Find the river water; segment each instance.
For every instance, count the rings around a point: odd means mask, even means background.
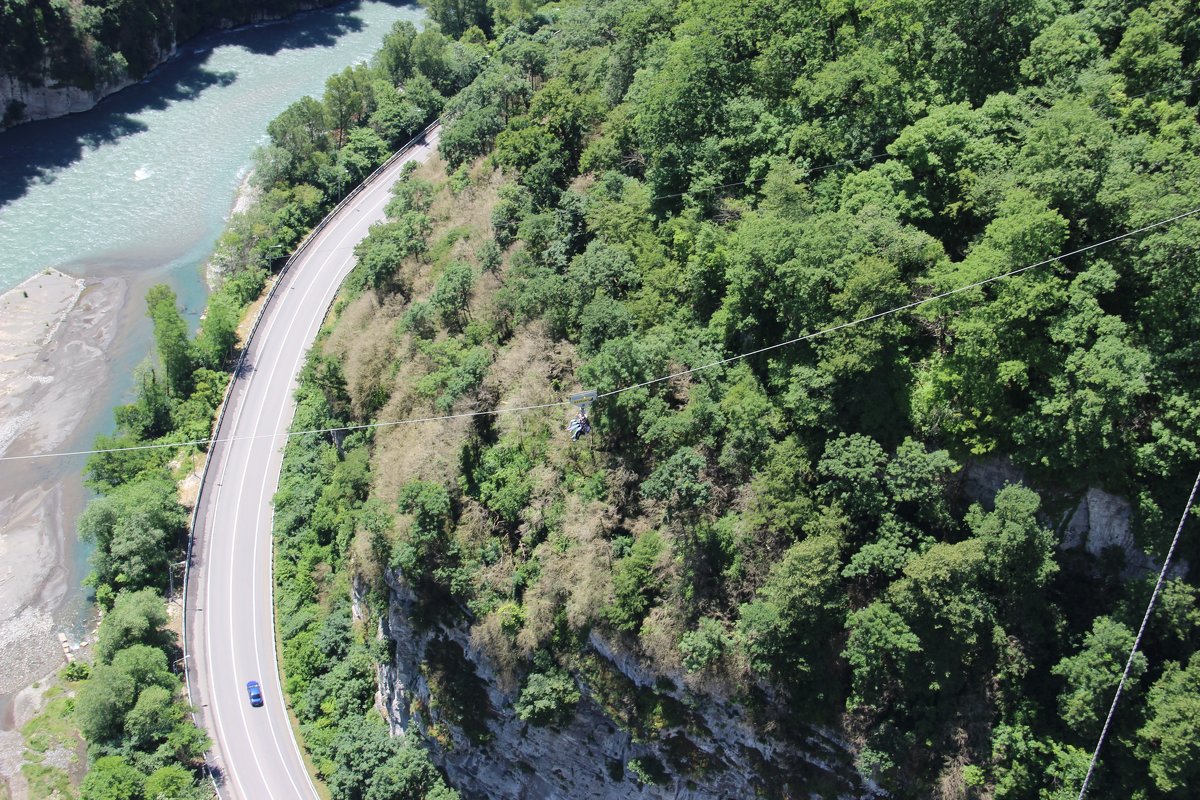
[[[118,270],[164,269],[168,280],[181,286],[190,305],[202,299],[199,265],[211,250],[255,146],[265,140],[266,124],[290,103],[307,94],[320,95],[326,76],[372,55],[392,23],[400,19],[418,20],[423,14],[417,7],[365,2],[301,14],[291,19],[185,42],[181,55],[156,70],[147,80],[108,98],[90,112],[21,126],[0,135],[0,292],[45,267],[58,267],[73,274],[87,275]]]
[[[112,430],[110,407],[130,396],[132,367],[150,353],[151,334],[142,306],[145,287],[158,282],[171,284],[193,323],[206,300],[203,266],[228,218],[237,189],[247,173],[254,148],[264,142],[267,123],[292,102],[307,94],[320,96],[326,76],[371,57],[394,22],[405,19],[420,23],[424,15],[418,6],[378,2],[355,2],[290,18],[185,42],[177,56],[140,83],[104,100],[90,112],[24,125],[0,134],[0,292],[51,266],[80,277],[118,277],[129,287],[126,311],[104,356],[108,366],[103,384],[89,387],[86,415],[59,449],[72,450],[89,447],[96,434]],[[4,470],[0,501],[32,490],[49,491],[56,506],[47,514],[61,521],[60,564],[55,576],[22,601],[52,619],[52,628],[77,641],[83,634],[88,608],[78,584],[86,572],[86,552],[74,542],[74,521],[85,499],[79,457],[30,463],[29,469]],[[54,666],[58,645],[36,629],[35,657],[21,659],[30,680]],[[0,674],[0,731],[10,726],[13,677]],[[5,528],[12,520],[0,520],[0,553]],[[11,629],[0,641],[12,642]]]

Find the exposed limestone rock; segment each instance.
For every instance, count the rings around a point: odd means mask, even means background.
[[[50,73],[49,63],[42,67],[44,77],[38,86],[7,75],[0,75],[0,130],[20,123],[53,118],[92,109],[101,100],[139,81],[128,77],[89,89],[68,85],[54,85],[46,78]],[[254,24],[280,19],[296,13],[336,4],[342,0],[309,0],[296,4],[283,13],[275,12],[265,8],[244,9],[237,19],[221,18],[213,21],[206,30],[229,30],[243,25]],[[178,44],[174,41],[177,31],[170,30],[171,46],[159,50],[151,61],[151,70],[175,56]],[[14,118],[7,118],[11,105],[15,101],[22,112]],[[196,35],[203,34],[205,30],[199,30]]]
[[[15,102],[22,104],[22,117],[12,122],[21,122],[47,119],[90,110],[103,98],[135,83],[131,78],[90,89],[67,85],[37,86],[26,84],[12,77],[0,75],[0,114],[9,108],[10,103]]]
[[[723,698],[693,694],[672,677],[651,674],[634,655],[594,633],[590,636],[589,670],[603,677],[603,692],[576,675],[583,696],[570,723],[558,729],[525,724],[512,709],[518,689],[505,691],[484,654],[475,649],[466,626],[415,625],[416,598],[403,580],[390,572],[387,576],[391,599],[387,618],[380,623],[380,635],[393,643],[394,661],[379,671],[379,704],[395,735],[414,728],[424,732],[433,758],[465,797],[514,798],[591,798],[666,797],[683,799],[764,797],[869,798],[886,796],[859,777],[846,744],[828,732],[813,728],[797,730],[781,726],[769,737],[756,728],[744,708]],[[456,666],[446,671],[471,699],[458,707],[430,687],[438,667],[430,665],[449,656]],[[643,785],[629,765],[634,760],[660,780]],[[615,696],[638,713],[625,717],[612,705]]]
[[[1139,547],[1135,540],[1132,529],[1132,508],[1125,499],[1092,487],[1073,511],[1066,526],[1062,549],[1084,548],[1093,556],[1099,558],[1104,550],[1111,548],[1119,549],[1123,555],[1125,564],[1122,577],[1129,578],[1160,571],[1162,561],[1149,555]],[[1181,577],[1187,573],[1189,566],[1186,561],[1175,561],[1169,573],[1171,577]]]
[[[980,504],[990,512],[994,507],[994,498],[999,491],[1009,484],[1023,484],[1028,485],[1022,472],[1006,456],[970,461],[962,472],[962,491],[971,502]]]
[[[1062,531],[1061,550],[1084,548],[1092,556],[1099,558],[1105,549],[1118,548],[1124,557],[1123,579],[1159,571],[1162,562],[1147,554],[1136,542],[1132,527],[1132,508],[1127,500],[1094,487],[1088,489],[1081,500],[1060,519],[1046,520],[1047,524]],[[967,498],[991,510],[996,494],[1006,485],[1019,483],[1031,485],[1022,472],[1006,456],[971,462],[964,470],[962,489]],[[1188,563],[1180,561],[1173,566],[1171,576],[1187,574]]]

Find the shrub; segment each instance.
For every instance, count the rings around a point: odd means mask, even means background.
[[[665,546],[661,537],[657,532],[649,531],[637,537],[628,556],[615,563],[613,570],[614,602],[603,611],[610,623],[620,630],[636,631],[661,591],[662,587],[656,573],[656,565]]]
[[[730,640],[721,622],[710,617],[700,618],[697,629],[684,634],[680,642],[683,665],[690,672],[698,672],[710,666],[722,656]]]
[[[573,716],[581,696],[573,678],[567,672],[560,670],[553,670],[548,672],[530,674],[515,705],[518,717],[523,721],[540,726],[559,725],[567,723]]]

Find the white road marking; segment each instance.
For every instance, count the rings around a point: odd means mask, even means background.
[[[218,455],[221,459],[216,491],[208,496],[209,512],[203,518],[209,538],[205,545],[205,657],[210,715],[220,762],[235,793],[246,800],[260,800],[259,792],[251,792],[249,784],[259,779],[268,795],[275,795],[268,772],[277,778],[282,769],[295,793],[287,798],[317,797],[283,701],[283,688],[277,663],[273,602],[260,606],[263,585],[272,592],[273,552],[272,535],[273,497],[282,461],[282,443],[265,448],[262,439],[239,452],[235,443]],[[279,288],[247,355],[252,372],[230,393],[232,431],[271,434],[282,436],[290,426],[298,374],[326,314],[354,263],[353,248],[344,247],[348,238],[363,239],[372,223],[383,219],[391,188],[405,162],[427,158],[437,140],[436,131],[425,144],[414,148],[340,214],[296,262],[284,279],[290,284]],[[228,652],[217,658],[213,655],[214,630],[213,582],[222,578],[228,582]],[[259,680],[267,696],[266,713],[247,712],[242,687],[251,678]],[[265,759],[254,731],[268,724],[275,753]],[[247,616],[253,645],[252,670],[238,667],[246,653],[244,638]],[[250,571],[251,606],[238,606],[238,594],[246,590],[238,568]],[[232,477],[235,503],[221,505],[223,485]],[[263,628],[269,628],[270,661],[263,661]],[[280,739],[279,726],[287,728],[294,747],[286,749]],[[339,252],[349,252],[332,271],[325,262]],[[250,549],[238,545],[248,528],[254,532]],[[221,542],[229,551],[218,555],[216,539],[228,529]],[[224,569],[210,573],[214,556],[222,560]],[[303,772],[309,791],[302,791],[296,771]],[[282,399],[277,377],[286,374]],[[228,703],[238,703],[237,715],[229,714]],[[248,509],[249,520],[243,521],[243,499]],[[269,410],[279,408],[272,427]],[[331,248],[326,237],[340,233]],[[300,337],[295,337],[296,328],[306,322]],[[249,500],[257,485],[257,502]],[[293,292],[306,279],[300,295]],[[287,352],[298,341],[301,348]],[[281,324],[285,306],[289,313]],[[254,761],[253,772],[245,762]]]

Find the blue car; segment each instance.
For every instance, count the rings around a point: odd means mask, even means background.
[[[260,686],[257,681],[252,680],[246,683],[246,686],[251,706],[260,708],[263,704],[263,698]]]

